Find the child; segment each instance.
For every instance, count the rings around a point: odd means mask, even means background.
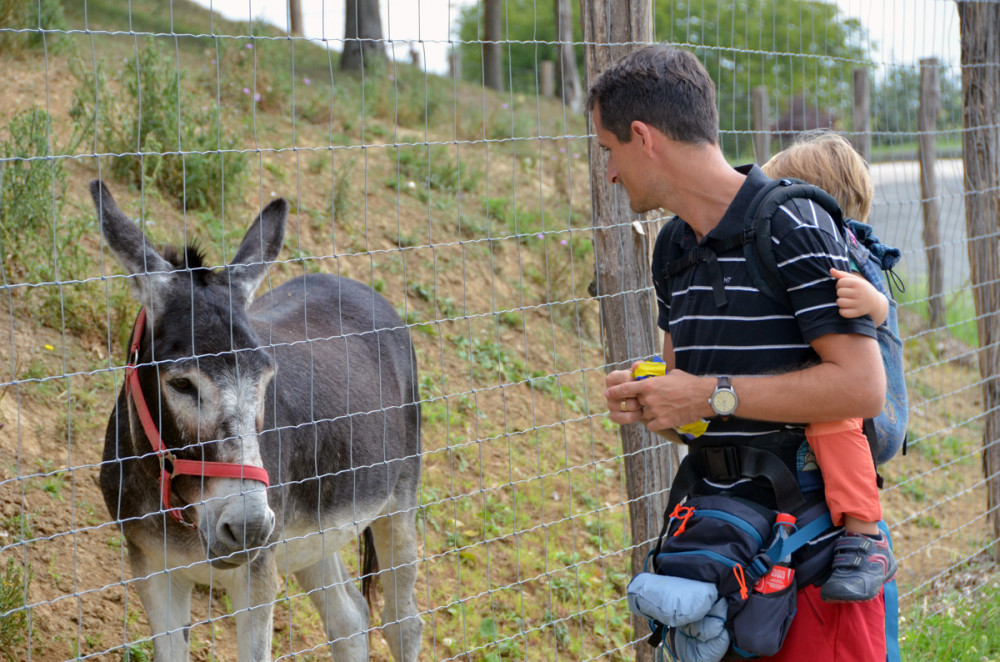
[[[877,597],[883,584],[895,575],[897,564],[885,537],[876,526],[882,518],[874,464],[861,418],[834,422],[814,423],[806,427],[806,438],[824,477],[826,499],[835,525],[843,525],[846,533],[836,542],[832,576],[821,588],[821,599],[830,602],[868,601]],[[874,189],[866,164],[846,139],[835,133],[819,132],[807,134],[768,161],[762,168],[770,178],[793,177],[822,188],[837,200],[846,218],[866,222]],[[831,275],[837,279],[837,302],[842,316],[850,318],[869,315],[877,325],[884,324],[890,303],[875,287],[859,275],[831,269]]]

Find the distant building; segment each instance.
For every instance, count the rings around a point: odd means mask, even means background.
[[[776,122],[772,124],[770,130],[773,138],[777,140],[782,147],[791,143],[800,132],[820,129],[836,129],[840,117],[835,113],[824,110],[813,104],[803,96],[796,96],[789,101],[787,109]]]

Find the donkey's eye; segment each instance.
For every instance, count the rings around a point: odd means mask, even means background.
[[[197,394],[197,389],[194,383],[189,378],[175,378],[168,381],[169,386],[179,393],[190,395],[194,395]]]

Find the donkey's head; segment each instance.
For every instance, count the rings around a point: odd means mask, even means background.
[[[147,457],[144,467],[156,462],[157,432],[162,441],[164,461],[169,471],[179,466],[198,469],[175,473],[167,508],[183,507],[183,522],[197,527],[212,563],[224,568],[246,562],[268,540],[276,521],[267,501],[265,483],[255,479],[263,465],[257,435],[262,429],[267,389],[275,372],[272,357],[261,345],[250,324],[246,310],[253,294],[266,274],[266,263],[275,259],[282,245],[288,205],[282,198],[272,201],[252,224],[230,264],[218,271],[207,268],[196,250],[158,252],[137,225],[123,214],[102,182],[94,181],[90,186],[105,241],[129,275],[135,295],[147,313],[145,328],[138,340],[138,355],[129,358],[137,365],[138,387],[130,390],[129,422],[135,455]],[[154,429],[145,423],[135,400],[145,401]],[[210,470],[227,465],[199,463],[228,463],[229,473]]]

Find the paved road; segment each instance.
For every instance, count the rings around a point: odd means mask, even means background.
[[[871,171],[875,186],[875,196],[871,216],[872,225],[876,228],[876,234],[886,243],[900,248],[904,253],[897,271],[903,276],[906,283],[917,283],[926,276],[927,266],[924,250],[919,165],[916,161],[873,164]],[[966,244],[963,170],[960,158],[937,161],[937,195],[940,214],[940,237],[944,263],[944,284],[946,294],[969,286],[969,270]]]

